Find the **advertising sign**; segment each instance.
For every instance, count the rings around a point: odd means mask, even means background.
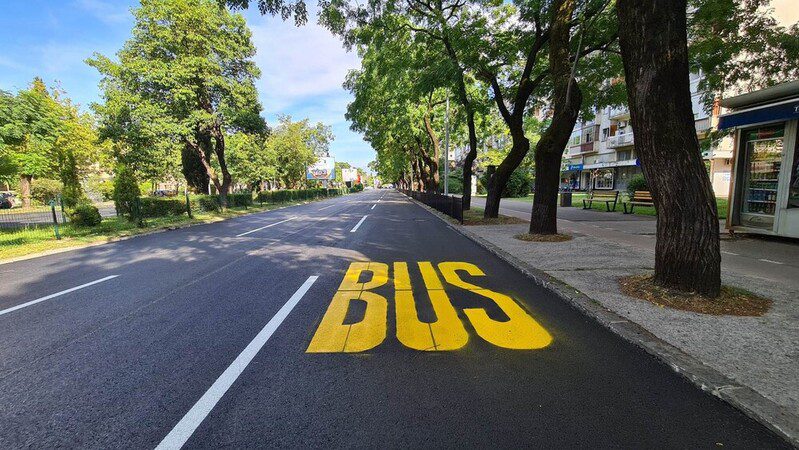
[[[358,170],[355,168],[342,168],[342,178],[344,182],[351,182],[355,181],[358,177]]]
[[[335,180],[335,159],[332,157],[320,157],[315,164],[308,166],[306,172],[306,178],[309,180]]]

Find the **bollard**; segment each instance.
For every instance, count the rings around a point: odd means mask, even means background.
[[[56,203],[54,199],[49,202],[51,207],[52,216],[55,236],[58,241],[62,238],[60,236],[58,222],[56,213],[55,206]]]

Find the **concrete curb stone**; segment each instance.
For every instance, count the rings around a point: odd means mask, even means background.
[[[443,221],[447,226],[491,252],[524,274],[538,285],[551,291],[577,309],[592,318],[617,335],[641,348],[702,389],[732,405],[751,418],[762,424],[794,446],[799,448],[799,415],[794,412],[771,401],[753,389],[731,379],[675,346],[656,336],[640,325],[612,311],[566,283],[523,261],[469,230],[465,226],[453,223],[449,217],[413,199],[408,199]]]

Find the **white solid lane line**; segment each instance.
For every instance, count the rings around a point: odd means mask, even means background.
[[[783,263],[778,261],[775,261],[767,259],[759,259],[759,261],[775,264],[781,265],[785,263]]]
[[[349,231],[351,232],[356,232],[358,229],[368,216],[369,215],[365,215],[355,226],[354,228]]]
[[[106,281],[118,277],[118,275],[112,275],[62,291],[34,300],[9,308],[0,311],[0,316],[38,303],[81,289]]]
[[[318,278],[318,276],[310,276],[283,306],[218,378],[213,384],[158,445],[155,449],[180,449],[186,442],[223,396],[270,338],[273,334]]]
[[[326,207],[319,208],[319,211],[335,206],[337,206],[337,204],[331,204],[333,205],[324,206]]]
[[[729,255],[738,256],[740,255],[737,253],[725,251],[721,250],[720,253]]]
[[[375,205],[374,203],[370,209],[372,209],[372,210],[376,207],[376,203]]]
[[[293,217],[277,222],[261,227],[252,230],[236,235],[236,237],[241,237],[261,230],[284,223],[291,220],[295,219],[297,217]]]

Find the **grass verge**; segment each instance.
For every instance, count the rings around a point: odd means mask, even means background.
[[[722,285],[720,296],[716,298],[710,298],[694,293],[687,293],[666,288],[655,284],[651,275],[635,275],[618,278],[618,280],[622,293],[628,296],[649,302],[658,306],[711,315],[752,316],[761,316],[767,312],[773,301],[742,289]]]
[[[483,225],[498,225],[517,224],[528,223],[525,221],[515,217],[500,215],[496,218],[483,218],[484,209],[472,207],[471,209],[463,212],[464,218],[464,225],[470,226]]]
[[[235,217],[305,203],[299,201],[282,203],[249,206],[249,208],[240,207],[230,208],[223,212],[193,212],[193,218],[189,218],[185,215],[154,218],[146,219],[144,227],[138,227],[133,223],[121,217],[106,218],[97,227],[79,227],[69,223],[59,226],[60,240],[55,239],[53,227],[48,226],[9,230],[0,229],[0,261],[50,251],[84,246],[101,242],[107,242],[124,237],[150,233],[155,231],[202,223],[211,223]]]

